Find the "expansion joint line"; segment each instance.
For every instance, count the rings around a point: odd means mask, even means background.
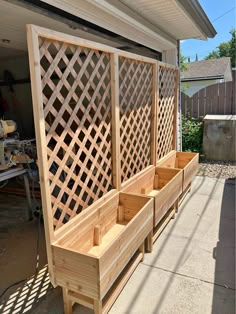
[[[221,287],[227,289],[235,291],[236,289],[228,286],[226,285],[221,284],[214,282],[213,282],[196,277],[188,275],[173,271],[160,267],[147,264],[142,262],[142,265],[150,267],[161,270],[165,272],[171,273],[175,275],[181,276],[186,278],[198,280],[206,283]]]

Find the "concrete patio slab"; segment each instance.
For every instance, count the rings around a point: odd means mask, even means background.
[[[139,265],[113,306],[109,313],[114,314],[193,314],[235,314],[235,181],[204,177],[196,177],[193,182],[192,189],[183,202],[175,219],[171,220],[154,245],[153,253],[145,255],[144,262]],[[40,287],[34,300],[30,291],[25,298],[19,292],[18,299],[24,298],[24,304],[20,306],[11,295],[0,308],[3,313],[8,313],[9,309],[16,314],[18,309],[25,313],[42,314],[40,313],[63,314],[63,303],[61,289],[44,288],[49,280],[43,275],[44,282],[36,281]],[[93,311],[76,304],[73,309],[73,314],[92,314]],[[28,311],[25,305],[31,304]],[[22,289],[26,288],[25,284]]]
[[[204,177],[196,177],[193,184],[191,193],[187,196],[180,209],[178,216],[170,222],[155,244],[153,252],[145,257],[144,261],[138,268],[109,313],[170,313],[183,314],[194,313],[231,314],[235,313],[235,197],[235,185],[229,180],[220,180]]]

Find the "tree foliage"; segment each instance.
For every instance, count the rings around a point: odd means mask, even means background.
[[[187,56],[186,58],[182,53],[181,51],[180,54],[180,70],[181,72],[186,71],[188,67],[187,66],[187,62],[186,64],[187,60]]]
[[[231,59],[231,63],[232,67],[235,67],[236,65],[236,29],[232,29],[230,32],[230,33],[232,37],[229,41],[225,42],[223,42],[215,49],[205,57],[206,60],[211,59],[215,59],[223,57],[230,57]]]
[[[186,118],[182,115],[182,147],[183,151],[189,151],[201,153],[203,152],[203,147],[202,149],[203,141],[203,122],[194,119]]]

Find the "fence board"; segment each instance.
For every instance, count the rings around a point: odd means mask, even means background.
[[[181,104],[182,112],[185,117],[190,117],[198,119],[203,117],[207,114],[235,114],[236,110],[235,103],[235,81],[231,82],[218,83],[207,87],[194,94],[191,98],[186,95],[182,92],[181,95]]]

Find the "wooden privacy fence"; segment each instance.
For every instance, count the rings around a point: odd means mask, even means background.
[[[202,89],[196,93],[191,97],[189,97],[183,93],[181,93],[181,106],[182,112],[185,117],[198,118],[196,119],[202,118],[207,114],[236,114],[235,93],[235,81],[231,82],[218,83]]]

